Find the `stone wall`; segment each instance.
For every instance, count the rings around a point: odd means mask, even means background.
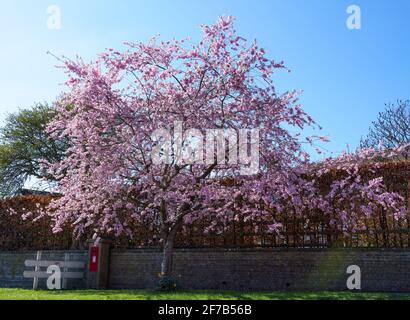
[[[215,289],[305,291],[330,290],[347,290],[346,281],[349,276],[346,272],[348,265],[358,265],[361,269],[361,285],[363,291],[410,292],[410,250],[400,249],[280,249],[266,248],[266,249],[181,249],[175,250],[174,261],[175,277],[180,288],[185,289]],[[151,289],[157,286],[161,262],[161,251],[154,249],[141,249],[139,250],[111,250],[105,261],[109,261],[107,288],[112,289]],[[0,287],[9,287],[32,288],[32,279],[23,279],[23,271],[29,269],[24,266],[24,260],[35,260],[36,252],[0,252]],[[88,262],[88,251],[43,251],[42,260],[64,260],[64,253],[70,253],[70,260]],[[68,280],[68,288],[76,288],[95,287],[88,281],[99,276],[85,271],[83,280]],[[45,288],[45,279],[40,282],[40,288]]]
[[[361,283],[363,291],[397,291],[410,292],[410,250],[403,250],[339,249],[335,250],[321,249],[305,249],[301,250],[281,249],[226,249],[220,250],[191,249],[187,250],[176,250],[174,258],[175,277],[180,287],[184,289],[225,289],[248,290],[313,290],[346,290],[346,281],[349,276],[346,272],[348,265],[358,265],[361,269]],[[143,249],[130,251],[111,251],[109,288],[152,288],[156,286],[160,269],[161,257],[160,251]]]

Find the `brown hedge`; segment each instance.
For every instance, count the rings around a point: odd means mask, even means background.
[[[31,211],[36,217],[42,208],[43,209],[48,205],[53,198],[46,195],[28,195],[24,196],[20,196],[4,199],[0,201],[0,250],[20,250],[43,249],[66,249],[71,247],[73,243],[71,233],[68,229],[61,233],[57,234],[53,234],[51,227],[51,219],[47,217],[42,218],[35,222],[28,217],[25,221],[21,216]],[[12,214],[10,209],[16,213]]]
[[[268,233],[266,223],[255,221],[244,222],[244,216],[232,219],[219,226],[220,232],[207,233],[203,232],[210,221],[197,221],[192,225],[184,227],[177,240],[177,247],[232,247],[243,246],[247,247],[258,246],[309,247],[335,246],[340,247],[410,247],[410,217],[400,221],[395,221],[389,212],[378,210],[371,218],[361,217],[358,222],[363,228],[360,232],[348,230],[339,230],[329,224],[329,219],[316,212],[307,212],[303,219],[297,219],[288,213],[275,218],[284,224],[280,234],[273,235]],[[81,241],[73,240],[70,228],[66,228],[62,233],[53,234],[51,230],[52,221],[47,216],[34,223],[31,219],[23,220],[21,215],[30,211],[36,216],[40,210],[46,207],[54,197],[50,196],[34,195],[0,200],[0,250],[61,249],[84,247],[86,235]],[[397,192],[409,200],[410,161],[394,161],[382,163],[376,173],[371,172],[365,167],[360,168],[362,176],[369,179],[382,175],[389,190]],[[132,248],[143,246],[160,246],[158,234],[150,221],[145,221],[138,224],[131,224],[134,236],[132,240],[124,236],[118,239],[110,238],[114,246]],[[321,183],[324,187],[334,179],[338,178],[344,173],[333,170],[322,178]],[[18,214],[10,215],[10,208]],[[230,186],[234,181],[225,181]]]

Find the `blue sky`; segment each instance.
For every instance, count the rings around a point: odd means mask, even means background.
[[[145,0],[124,1],[70,0],[63,1],[1,0],[0,5],[0,121],[9,112],[43,101],[52,101],[62,89],[61,84],[65,78],[61,70],[55,68],[56,60],[45,52],[71,57],[78,55],[90,60],[107,47],[121,48],[124,41],[144,41],[157,34],[164,38],[200,37],[199,25],[213,23],[219,15],[232,15],[236,17],[236,27],[239,33],[249,40],[256,38],[272,58],[284,61],[293,72],[289,74],[284,72],[277,75],[277,85],[280,90],[300,89],[304,91],[301,97],[302,106],[324,128],[322,132],[330,137],[331,141],[325,148],[336,154],[345,149],[348,143],[353,150],[357,145],[361,136],[365,135],[371,122],[384,107],[385,102],[410,98],[410,1],[406,0],[258,0],[165,1]],[[349,30],[346,26],[347,15],[346,10],[351,3],[361,7],[362,20],[361,30]],[[47,8],[51,5],[57,5],[61,10],[62,25],[60,30],[49,30],[46,25],[48,17]]]

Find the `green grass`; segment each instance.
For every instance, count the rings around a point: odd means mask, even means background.
[[[46,291],[41,290],[37,291],[21,289],[4,289],[0,288],[0,300],[186,300],[207,300],[211,299],[222,300],[410,300],[410,294],[386,293],[343,292],[303,292],[299,293],[279,292],[251,292],[229,291],[214,291],[210,290],[196,291],[177,291],[168,293],[148,290],[110,290],[98,291],[92,290]]]

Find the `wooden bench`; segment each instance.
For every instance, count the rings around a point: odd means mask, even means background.
[[[42,252],[38,251],[36,256],[36,260],[25,260],[25,267],[34,267],[34,270],[28,271],[24,271],[23,275],[25,279],[26,278],[33,278],[33,288],[34,290],[38,288],[38,280],[42,278],[46,279],[50,277],[50,273],[47,273],[47,268],[52,265],[58,266],[61,270],[62,288],[65,289],[67,288],[67,279],[82,279],[84,276],[85,262],[81,261],[69,261],[69,255],[67,252],[65,255],[64,261],[48,260],[41,260],[42,256]],[[69,269],[82,269],[82,271],[69,271]],[[41,270],[41,268],[45,268],[45,270]]]

